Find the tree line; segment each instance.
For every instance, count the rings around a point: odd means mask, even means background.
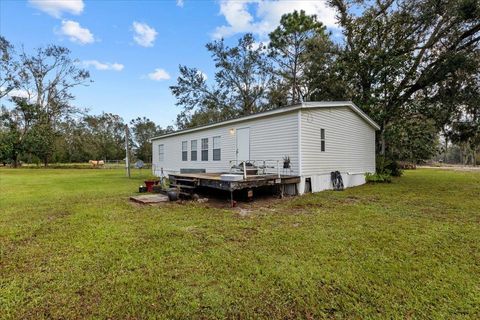
[[[151,162],[151,146],[149,138],[174,129],[170,127],[164,129],[145,117],[133,119],[128,124],[120,116],[110,113],[94,115],[73,106],[72,102],[75,98],[71,92],[74,87],[86,85],[91,81],[89,72],[79,67],[78,61],[71,59],[69,49],[60,46],[52,45],[37,49],[33,54],[17,53],[15,49],[5,38],[0,36],[1,67],[0,80],[0,98],[9,98],[12,106],[8,107],[2,105],[0,115],[0,160],[3,164],[10,163],[16,167],[22,161],[30,163],[43,163],[46,167],[49,162],[85,162],[92,159],[120,160],[125,158],[125,132],[127,124],[131,131],[130,142],[134,156],[146,162]]]
[[[183,111],[177,116],[177,127],[187,128],[306,101],[323,100],[352,100],[381,126],[377,134],[377,153],[386,159],[414,161],[429,159],[440,151],[448,155],[448,147],[453,143],[462,150],[463,162],[475,164],[476,153],[480,146],[480,76],[479,72],[480,6],[478,0],[385,0],[377,1],[333,0],[328,3],[336,9],[338,24],[342,31],[341,37],[332,35],[317,17],[301,11],[283,15],[278,27],[271,33],[265,44],[255,42],[252,33],[239,38],[237,46],[228,47],[222,39],[205,45],[215,64],[216,72],[211,85],[198,69],[181,65],[176,85],[170,87]]]

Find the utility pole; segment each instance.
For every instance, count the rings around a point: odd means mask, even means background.
[[[130,170],[129,153],[129,132],[128,125],[125,125],[125,140],[126,158],[126,163],[127,177],[130,178]]]

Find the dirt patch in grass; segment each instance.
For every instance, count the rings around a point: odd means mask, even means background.
[[[53,214],[49,215],[48,216],[47,218],[49,222],[52,222],[58,219],[61,219],[70,216],[72,213],[70,211],[66,210],[60,210],[62,211],[57,211]]]

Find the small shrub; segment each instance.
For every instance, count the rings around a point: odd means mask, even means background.
[[[384,156],[377,156],[376,161],[376,172],[380,174],[385,174],[391,176],[400,177],[403,173],[397,161],[387,158]]]
[[[372,183],[389,183],[393,180],[392,179],[391,175],[384,173],[366,173],[365,177],[367,182]]]

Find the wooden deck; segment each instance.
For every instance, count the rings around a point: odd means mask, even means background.
[[[283,197],[285,187],[289,185],[294,185],[294,194],[298,194],[297,183],[301,182],[299,176],[285,175],[251,175],[236,181],[226,181],[221,179],[222,173],[181,173],[177,174],[169,174],[170,186],[174,188],[177,188],[180,194],[194,198],[198,198],[198,195],[195,193],[197,188],[209,188],[226,191],[230,192],[230,202],[232,207],[235,206],[234,196],[234,192],[240,190],[248,190],[248,199],[253,199],[253,189],[263,187],[277,188],[280,197]]]
[[[188,189],[193,187],[208,187],[222,190],[231,191],[255,188],[265,186],[270,186],[292,184],[300,183],[300,176],[284,175],[258,175],[246,176],[248,178],[237,181],[226,181],[221,179],[222,173],[183,173],[181,174],[170,174],[169,177],[171,184],[175,187]]]

